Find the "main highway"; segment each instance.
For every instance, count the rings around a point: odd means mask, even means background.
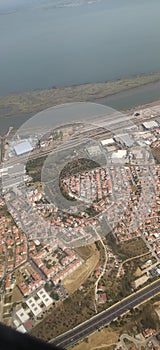
[[[100,313],[94,316],[89,320],[82,323],[76,327],[69,331],[65,333],[50,341],[53,344],[61,347],[62,348],[66,348],[76,343],[102,327],[109,324],[112,321],[118,317],[124,314],[132,308],[137,306],[151,298],[160,293],[160,278],[159,280],[142,289],[137,292],[133,292],[130,296],[115,304],[111,307]]]

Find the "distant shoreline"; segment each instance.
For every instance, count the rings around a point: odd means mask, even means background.
[[[155,83],[160,82],[160,72],[155,73],[147,75],[142,75],[126,79],[111,81],[100,83],[90,84],[76,85],[65,87],[56,88],[56,87],[44,90],[37,90],[26,92],[12,94],[5,96],[0,97],[0,118],[15,115],[20,116],[24,114],[36,113],[49,107],[64,103],[75,102],[88,102],[86,101],[95,102],[101,101],[104,99],[122,92],[128,91],[135,88],[144,86]]]

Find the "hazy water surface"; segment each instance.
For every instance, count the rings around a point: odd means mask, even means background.
[[[12,0],[2,0],[1,5],[5,5],[5,12],[3,7],[3,13],[7,13],[10,9],[11,13],[2,15],[2,6],[0,9],[0,95],[5,95],[11,92],[25,91],[39,88],[41,89],[56,86],[63,86],[88,82],[97,82],[132,76],[132,75],[160,71],[160,23],[159,19],[160,7],[160,0],[112,0],[90,1],[90,6],[87,0],[30,0],[26,1]],[[9,5],[17,3],[16,7]]]

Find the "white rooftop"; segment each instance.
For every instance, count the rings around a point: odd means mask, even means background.
[[[29,320],[29,317],[25,310],[22,308],[16,312],[16,314],[22,323],[23,323]]]
[[[22,325],[18,327],[17,330],[18,331],[22,333],[26,333],[26,330],[24,326]]]
[[[158,123],[156,121],[152,120],[152,121],[145,122],[142,124],[146,129],[150,129],[158,127]]]
[[[108,138],[110,139],[101,140],[101,144],[104,146],[105,145],[113,144],[115,141],[114,142],[113,138]]]
[[[33,297],[32,297],[26,301],[26,303],[34,315],[35,316],[39,315],[42,311],[42,310],[41,308]]]
[[[36,246],[39,246],[41,244],[39,240],[38,239],[34,241]]]
[[[21,141],[15,144],[14,146],[14,150],[16,154],[17,155],[21,155],[32,151],[33,149],[32,145],[31,144],[28,140],[23,140],[25,141]]]
[[[119,158],[120,159],[125,157],[127,152],[126,150],[118,150],[117,152],[113,152],[112,157],[113,158]]]
[[[42,289],[37,292],[37,294],[42,301],[46,307],[47,307],[53,303],[53,301],[51,297],[49,295],[44,289],[43,287]]]

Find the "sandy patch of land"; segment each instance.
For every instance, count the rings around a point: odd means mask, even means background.
[[[95,268],[99,260],[99,252],[94,244],[91,245],[86,247],[81,247],[79,250],[79,255],[84,259],[84,263],[69,276],[63,281],[63,283],[67,290],[69,294],[71,294],[79,288],[87,279],[93,271]]]
[[[15,302],[19,302],[21,300],[22,302],[23,298],[23,297],[19,290],[17,286],[13,289],[12,298],[12,302],[14,303]]]
[[[153,148],[151,149],[152,151],[153,156],[158,164],[160,163],[160,147],[156,147],[158,148]]]

